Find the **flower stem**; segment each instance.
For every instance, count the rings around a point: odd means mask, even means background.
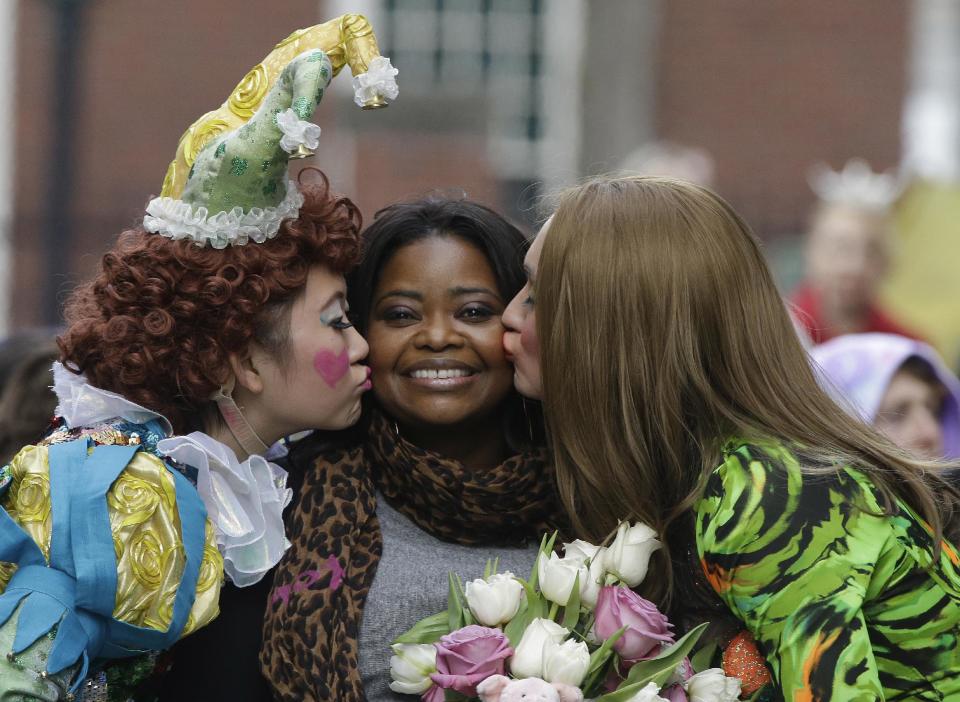
[[[595,613],[590,612],[587,617],[584,623],[583,634],[585,636],[589,635],[595,621]]]
[[[551,605],[549,612],[548,617],[551,621],[555,621],[559,609],[559,605],[554,601]]]

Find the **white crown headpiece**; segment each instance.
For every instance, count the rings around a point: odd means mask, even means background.
[[[903,191],[905,183],[893,170],[875,173],[864,159],[855,158],[849,160],[841,171],[835,171],[822,162],[811,168],[807,178],[811,188],[822,201],[830,203],[847,204],[872,210],[883,211],[889,209]]]

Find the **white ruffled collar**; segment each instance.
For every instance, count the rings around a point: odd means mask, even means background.
[[[136,424],[144,424],[152,420],[157,420],[162,424],[167,435],[173,435],[172,425],[166,418],[159,414],[130,401],[118,394],[98,388],[90,384],[84,375],[71,372],[59,362],[55,362],[52,369],[54,380],[53,389],[58,399],[56,414],[64,418],[69,428],[87,426],[117,418],[121,418]]]
[[[93,387],[83,375],[74,374],[58,362],[53,365],[54,390],[58,398],[57,415],[62,416],[70,429],[120,418],[140,425],[155,419],[163,424],[168,438],[157,442],[157,451],[177,462],[197,469],[197,488],[214,528],[218,549],[224,557],[224,570],[234,584],[242,587],[256,583],[279,561],[289,544],[285,536],[282,512],[292,499],[292,490],[286,487],[287,472],[260,456],[254,454],[241,463],[232,449],[205,433],[195,432],[185,436],[174,436],[170,423],[161,415],[128,400],[119,394]]]
[[[157,451],[177,462],[197,469],[197,490],[206,507],[215,531],[217,546],[224,558],[224,570],[236,586],[243,587],[256,583],[278,562],[291,543],[286,539],[282,514],[292,497],[292,490],[286,487],[287,472],[259,455],[252,455],[242,462],[228,446],[201,432],[194,432],[188,435],[171,437],[157,442]]]

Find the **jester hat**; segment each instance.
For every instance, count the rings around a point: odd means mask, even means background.
[[[198,119],[181,137],[175,158],[166,175],[160,196],[148,203],[143,228],[173,239],[188,239],[201,246],[217,248],[254,242],[261,243],[275,236],[283,219],[296,217],[304,199],[287,175],[289,159],[313,155],[321,129],[309,121],[332,78],[347,64],[352,69],[356,104],[367,110],[386,106],[386,99],[395,99],[398,92],[395,77],[398,71],[380,53],[369,22],[361,15],[349,14],[325,23],[296,31],[277,45],[272,52],[246,75],[222,105]]]

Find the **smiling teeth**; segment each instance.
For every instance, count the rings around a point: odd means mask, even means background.
[[[448,379],[465,377],[472,374],[469,370],[416,370],[411,373],[411,377],[418,379]]]

